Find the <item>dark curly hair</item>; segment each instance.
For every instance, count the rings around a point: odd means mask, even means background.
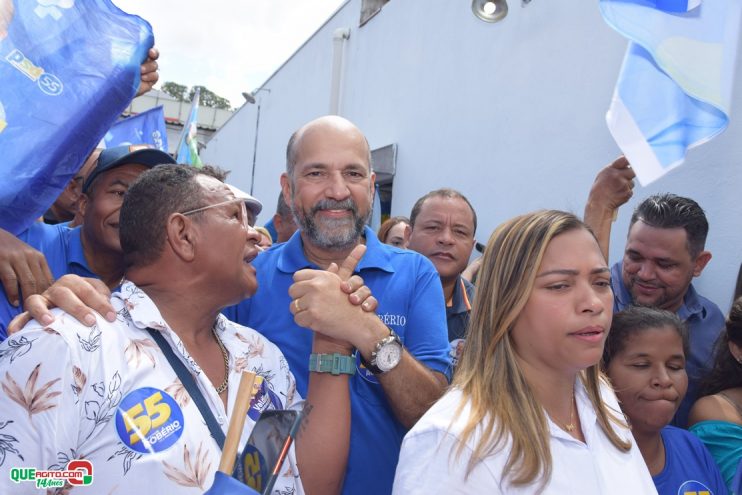
[[[630,227],[639,220],[646,224],[658,228],[666,229],[673,228],[683,228],[687,235],[687,248],[692,257],[696,257],[704,248],[709,226],[704,210],[692,199],[668,193],[656,194],[647,198],[638,205],[631,218]]]
[[[689,339],[686,325],[675,313],[661,309],[642,306],[630,306],[615,314],[613,318],[611,327],[605,344],[602,362],[602,368],[606,370],[613,358],[624,350],[627,342],[634,334],[650,329],[655,328],[672,327],[681,338],[685,357],[689,355]]]
[[[742,363],[738,362],[732,354],[729,348],[730,341],[742,348],[742,297],[738,297],[733,304],[725,324],[725,328],[716,343],[714,357],[714,367],[704,378],[701,383],[701,396],[712,395],[731,388],[742,387]]]

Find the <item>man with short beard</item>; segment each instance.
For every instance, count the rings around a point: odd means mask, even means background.
[[[345,352],[335,353],[337,361],[358,371],[350,380],[352,421],[350,451],[343,493],[349,494],[390,494],[402,438],[406,432],[440,395],[447,383],[448,347],[444,300],[439,276],[431,262],[414,251],[401,252],[382,244],[365,224],[370,214],[375,175],[371,169],[369,146],[363,134],[350,122],[340,117],[328,116],[312,121],[293,134],[287,148],[287,168],[281,179],[283,194],[300,228],[286,243],[275,246],[255,260],[260,288],[255,296],[224,312],[229,318],[259,330],[281,349],[296,377],[298,393],[305,393],[310,369],[312,331],[326,308],[320,292],[322,282],[311,277],[317,270],[340,264],[360,242],[368,247],[356,270],[379,302],[377,314],[362,312],[355,320],[335,322],[334,336]]]
[[[650,306],[675,312],[688,327],[690,350],[686,364],[689,381],[688,390],[673,420],[675,426],[686,427],[689,409],[697,398],[699,381],[712,365],[712,348],[724,325],[724,317],[717,305],[698,293],[691,282],[700,275],[711,258],[711,253],[704,248],[709,226],[703,209],[692,199],[667,193],[649,196],[637,206],[631,218],[623,259],[611,268],[611,283],[614,294],[614,313],[632,305]],[[595,232],[607,259],[611,224],[617,209],[631,197],[634,173],[625,157],[621,157],[600,171],[590,192],[585,210],[585,221]]]
[[[364,136],[352,123],[334,115],[313,120],[292,135],[287,148],[287,168],[281,179],[283,193],[301,229],[287,242],[273,247],[254,260],[259,288],[257,295],[223,311],[230,320],[257,329],[280,348],[296,378],[297,391],[305,396],[311,376],[326,373],[350,376],[351,435],[348,462],[343,489],[343,494],[390,494],[403,435],[441,395],[449,379],[448,345],[443,292],[440,279],[432,263],[417,252],[399,250],[382,244],[365,222],[370,214],[375,175],[370,166],[370,149]],[[40,321],[51,317],[46,308],[54,302],[79,319],[89,314],[77,297],[103,315],[110,311],[87,281],[71,277],[52,294],[51,290],[26,301],[32,316]],[[369,311],[373,309],[368,290],[354,289],[340,277],[337,266],[347,272],[347,259],[359,260],[356,270],[378,301],[378,315]],[[353,316],[336,317],[338,286],[354,302],[368,311],[357,309]],[[334,352],[325,354],[311,346],[315,331],[329,338]]]

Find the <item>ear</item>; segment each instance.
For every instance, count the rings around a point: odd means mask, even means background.
[[[739,346],[732,341],[730,339],[728,342],[728,346],[733,358],[739,362],[742,360],[742,347]]]
[[[73,199],[73,201],[78,201],[82,194],[82,180],[73,179],[68,183],[67,188]]]
[[[375,172],[371,172],[370,177],[370,189],[371,197],[373,198],[375,194],[376,179],[376,175]]]
[[[285,171],[280,177],[280,182],[284,201],[290,208],[292,207],[291,192],[291,179]]]
[[[700,276],[703,270],[708,263],[711,259],[712,255],[709,251],[703,251],[699,253],[694,262],[693,271],[693,276],[696,277]]]
[[[174,213],[169,216],[166,225],[166,242],[175,255],[187,262],[193,261],[195,257],[197,249],[198,232],[192,220],[179,213]]]
[[[281,216],[277,213],[272,217],[274,225],[274,226],[277,230],[281,228],[282,226],[282,220]]]
[[[89,206],[90,200],[89,196],[85,193],[81,193],[78,199],[77,208],[80,214],[84,219],[87,207]]]
[[[409,224],[405,224],[405,226],[403,236],[403,246],[406,250],[408,247],[411,235],[411,227]]]

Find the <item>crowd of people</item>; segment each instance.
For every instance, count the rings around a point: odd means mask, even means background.
[[[633,212],[622,260],[610,265],[607,260],[611,224],[618,210],[632,195],[634,172],[623,157],[598,172],[582,218],[556,209],[525,213],[503,223],[490,235],[482,257],[470,266],[477,230],[476,209],[462,193],[445,187],[421,196],[407,217],[391,217],[376,234],[368,226],[375,180],[367,139],[355,125],[340,116],[324,116],[302,125],[289,139],[276,212],[264,229],[254,227],[263,203],[225,182],[227,174],[218,168],[178,165],[168,154],[142,145],[96,150],[46,217],[16,237],[0,232],[3,296],[0,302],[0,485],[3,493],[36,493],[37,485],[10,475],[11,469],[61,470],[72,460],[90,460],[96,475],[89,489],[97,493],[201,493],[211,487],[237,397],[237,382],[245,369],[261,376],[239,443],[243,450],[258,417],[267,410],[303,410],[304,427],[281,469],[273,493],[346,494],[431,493],[738,494],[742,483],[742,300],[739,293],[726,321],[719,307],[698,293],[692,283],[712,258],[705,246],[709,228],[703,209],[690,198],[665,193],[645,198]]]

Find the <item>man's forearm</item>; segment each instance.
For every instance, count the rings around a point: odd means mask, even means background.
[[[339,494],[342,488],[349,450],[351,413],[350,407],[349,376],[344,374],[336,376],[329,373],[310,372],[308,390],[306,401],[306,416],[302,434],[297,441],[296,450],[302,482],[307,495],[326,495]],[[313,353],[330,354],[337,352],[344,355],[349,355],[351,351],[317,340],[322,340],[322,336],[316,336],[313,348]]]
[[[606,260],[608,261],[609,255],[610,235],[613,222],[617,213],[617,209],[613,209],[609,207],[591,202],[589,197],[586,207],[583,220],[593,231],[596,237],[601,250]]]
[[[447,379],[442,373],[431,370],[415,359],[406,349],[399,364],[393,370],[378,376],[387,398],[398,420],[407,428],[411,428],[430,407],[436,401],[441,397],[448,383]]]
[[[589,193],[585,208],[583,221],[591,227],[595,234],[602,252],[608,261],[609,249],[611,226],[617,215],[618,209],[632,197],[633,191],[635,174],[625,156],[620,156],[610,164],[604,167],[597,175]]]

